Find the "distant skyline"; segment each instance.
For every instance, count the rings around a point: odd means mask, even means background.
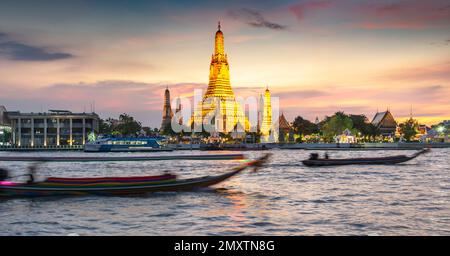
[[[155,128],[161,125],[164,89],[168,86],[172,97],[191,95],[194,89],[206,89],[217,21],[221,22],[230,68],[231,84],[237,96],[259,96],[268,85],[273,96],[280,97],[280,108],[291,122],[298,114],[312,121],[338,111],[354,114],[365,114],[370,120],[378,110],[383,111],[389,108],[397,120],[409,117],[412,105],[413,115],[422,123],[433,124],[450,117],[450,4],[447,0],[425,1],[412,0],[404,1],[329,1],[325,0],[311,1],[115,1],[98,0],[86,1],[43,1],[2,0],[0,11],[0,105],[5,105],[8,110],[37,111],[52,109],[67,109],[76,112],[89,111],[94,100],[97,113],[103,118],[116,117],[123,112],[133,115],[145,125]]]

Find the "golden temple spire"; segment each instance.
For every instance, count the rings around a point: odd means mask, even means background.
[[[263,114],[263,118],[261,130],[261,134],[264,136],[268,136],[272,127],[272,114],[271,99],[271,95],[269,90],[267,85],[267,87],[264,94],[264,99]]]
[[[209,77],[209,81],[207,89],[203,97],[202,103],[199,109],[195,112],[194,117],[196,123],[202,124],[204,117],[208,114],[214,113],[215,111],[219,112],[217,115],[216,124],[222,123],[223,132],[227,133],[239,124],[248,130],[250,126],[250,124],[242,108],[236,100],[232,89],[230,83],[229,64],[224,49],[224,36],[221,30],[221,25],[219,20],[218,25],[218,29],[215,34],[214,51],[211,59]]]
[[[223,33],[220,29],[221,27],[219,22],[218,29],[215,35],[215,40],[214,53],[211,60],[210,69],[209,82],[205,98],[215,97],[226,98],[234,99],[234,94],[232,91],[230,84],[229,72],[229,68],[228,64],[227,57],[224,50],[224,37]]]
[[[218,54],[222,55],[226,54],[224,52],[224,37],[222,31],[220,30],[221,28],[220,21],[218,24],[218,29],[215,36],[215,50],[214,55],[218,55]]]

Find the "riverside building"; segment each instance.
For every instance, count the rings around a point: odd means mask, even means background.
[[[65,146],[84,145],[88,139],[89,133],[98,133],[99,123],[99,116],[94,113],[75,113],[65,110],[49,110],[48,112],[38,113],[22,113],[18,111],[8,111],[6,113],[12,133],[12,145],[23,147],[40,147]]]

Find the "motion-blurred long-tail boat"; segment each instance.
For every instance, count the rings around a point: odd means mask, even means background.
[[[167,174],[156,176],[122,177],[81,178],[59,178],[51,177],[42,182],[22,183],[18,183],[6,181],[5,176],[0,181],[0,197],[28,197],[51,196],[61,196],[84,195],[90,194],[111,196],[118,195],[137,195],[160,191],[183,191],[212,186],[224,181],[240,173],[244,170],[250,167],[259,168],[267,161],[269,154],[267,154],[258,159],[244,163],[221,175],[209,176],[187,179],[178,179],[176,175],[171,174]]]

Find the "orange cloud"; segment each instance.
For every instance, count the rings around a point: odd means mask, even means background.
[[[437,80],[446,81],[450,81],[450,62],[434,64],[423,66],[416,66],[412,67],[400,68],[390,71],[381,76],[385,78],[391,80],[396,80],[417,81],[415,82],[422,81]]]

